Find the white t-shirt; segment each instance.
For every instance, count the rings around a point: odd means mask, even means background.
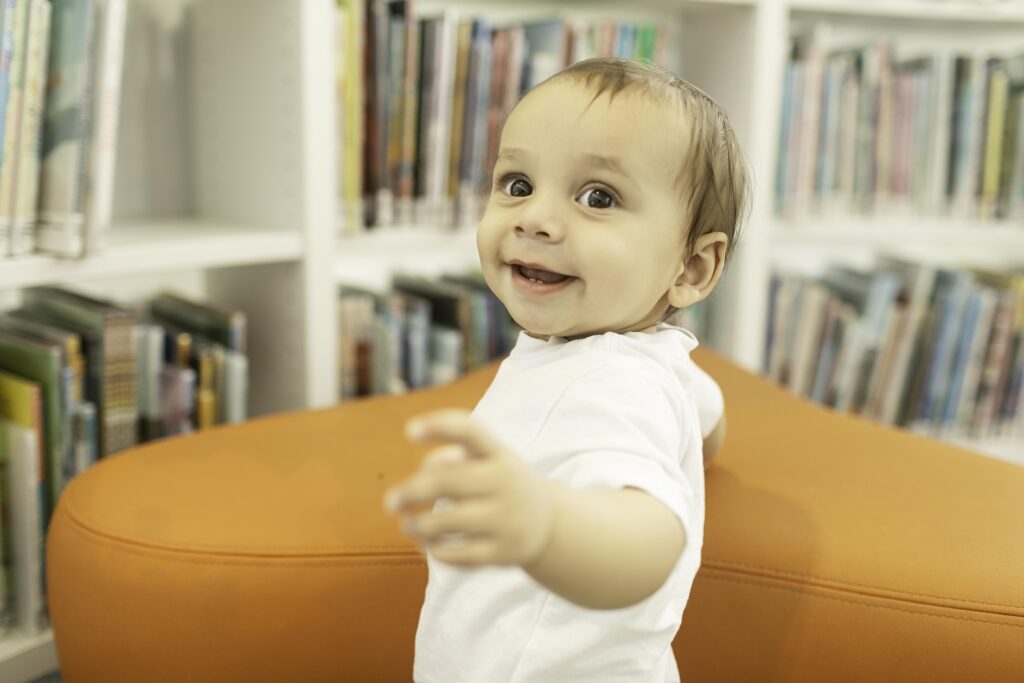
[[[417,632],[414,674],[416,683],[619,683],[662,683],[679,681],[672,645],[700,561],[704,520],[703,438],[712,432],[724,410],[719,386],[689,359],[698,341],[686,330],[662,322],[653,333],[607,333],[570,341],[555,336],[544,342],[522,333],[472,415],[544,477],[562,482],[572,489],[618,489],[629,485],[649,492],[679,517],[685,531],[685,547],[666,582],[653,595],[627,608],[595,611],[568,601],[544,588],[519,567],[458,567],[427,556],[429,579]]]

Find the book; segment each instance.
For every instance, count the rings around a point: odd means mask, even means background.
[[[10,522],[15,622],[17,628],[23,635],[37,635],[47,627],[48,621],[46,609],[44,544],[46,524],[46,505],[42,491],[41,447],[37,430],[11,421],[5,421],[4,428],[7,466],[5,477],[7,499],[10,512]]]
[[[10,254],[17,256],[33,253],[36,249],[38,240],[36,231],[41,141],[41,129],[48,51],[50,43],[50,28],[51,6],[49,0],[33,0],[31,4],[22,102],[21,127],[19,139],[17,174],[11,229]]]
[[[1001,174],[1008,88],[1009,84],[1004,61],[998,58],[992,58],[987,61],[988,100],[986,106],[985,132],[982,140],[983,150],[983,161],[980,165],[979,194],[979,214],[982,219],[990,219],[996,216]]]
[[[11,236],[13,225],[21,125],[25,71],[31,0],[20,0],[16,5],[12,27],[12,47],[5,113],[2,145],[3,155],[0,165],[0,234],[4,235],[7,255],[11,254],[14,245]]]
[[[854,307],[859,316],[858,322],[844,339],[843,363],[836,368],[836,410],[859,412],[865,393],[865,386],[869,384],[881,345],[884,340],[885,324],[897,294],[898,280],[892,273],[881,271],[873,273],[863,273],[845,268],[831,268],[825,273],[824,282],[846,302]]]
[[[2,168],[4,135],[7,111],[7,102],[9,93],[14,43],[14,34],[17,0],[4,0],[0,5],[0,166]],[[6,230],[0,230],[0,258],[8,254],[8,236]]]
[[[79,333],[87,360],[86,399],[96,404],[99,415],[99,429],[102,457],[135,445],[137,441],[137,389],[135,328],[136,320],[134,312],[109,301],[91,297],[59,287],[33,287],[23,291],[23,306],[49,323]]]
[[[19,309],[7,314],[0,319],[0,328],[31,336],[44,342],[58,344],[62,349],[61,385],[60,390],[60,425],[57,445],[60,455],[58,459],[61,475],[61,487],[74,475],[72,427],[73,417],[79,403],[83,400],[85,363],[81,350],[81,339],[79,335],[39,321],[32,317],[30,312]]]
[[[363,151],[361,141],[364,117],[363,88],[363,73],[359,67],[365,32],[364,18],[366,9],[364,0],[337,0],[337,13],[336,73],[339,99],[339,134],[341,157],[339,161],[339,195],[342,199],[343,233],[353,234],[359,231],[362,222],[361,213]]]
[[[883,254],[878,261],[878,267],[892,273],[897,278],[898,284],[897,300],[906,305],[906,315],[904,321],[904,332],[899,335],[894,349],[891,368],[884,392],[877,409],[877,417],[884,423],[893,425],[898,423],[900,408],[905,399],[912,369],[912,354],[921,337],[924,317],[927,310],[936,275],[935,269],[927,264],[918,263]]]
[[[470,295],[463,287],[450,282],[436,281],[422,277],[398,273],[392,277],[392,285],[395,290],[407,294],[411,294],[429,301],[431,314],[430,321],[431,326],[456,330],[464,341],[455,371],[456,376],[461,375],[471,366],[472,360],[480,354],[476,347]]]
[[[53,15],[54,40],[51,49],[44,124],[39,204],[39,242],[42,249],[65,257],[79,257],[85,254],[85,212],[86,180],[93,109],[92,71],[94,66],[96,30],[95,24],[96,0],[56,0]]]
[[[909,418],[913,429],[927,432],[931,430],[933,420],[938,412],[938,407],[946,395],[953,355],[955,334],[962,324],[965,305],[973,284],[973,278],[968,272],[939,269],[936,275],[936,282],[930,306],[935,315],[933,332],[934,340],[929,353],[921,367],[921,392]]]
[[[6,435],[4,423],[0,420],[0,637],[8,634],[13,622],[13,575],[9,568],[11,563],[10,522],[6,480],[7,458]]]
[[[9,329],[0,329],[0,370],[16,375],[39,386],[41,399],[42,433],[34,440],[43,458],[43,470],[38,481],[46,482],[46,488],[40,495],[44,519],[48,522],[53,507],[64,485],[61,444],[63,423],[62,416],[62,397],[66,386],[62,371],[64,364],[63,350],[59,344],[43,340],[21,332]]]
[[[138,441],[143,442],[163,436],[161,430],[163,422],[160,388],[160,374],[164,365],[164,346],[165,330],[161,325],[150,323],[143,323],[138,326],[136,338],[138,346],[137,357],[138,417]]]
[[[829,298],[829,292],[821,283],[810,282],[805,285],[805,290],[797,320],[794,338],[792,369],[788,383],[789,389],[798,395],[807,396],[812,392],[815,370],[821,346],[825,312]]]
[[[0,555],[8,559],[0,570],[3,585],[0,585],[0,620],[5,628],[12,623],[18,604],[13,572],[7,568],[14,568],[20,559],[14,552],[24,552],[22,541],[13,541],[14,537],[25,532],[17,526],[25,515],[32,514],[35,520],[35,537],[45,533],[46,469],[41,445],[44,439],[43,402],[40,385],[10,373],[0,371],[0,423],[2,434],[0,466],[3,487],[0,491],[2,506],[4,548]],[[35,443],[29,452],[9,452],[13,448],[8,442],[9,436],[18,441],[18,435],[7,434],[7,425],[14,425],[31,435],[29,439]],[[9,491],[11,486],[34,486],[30,499],[36,502],[36,508],[14,508],[24,504],[18,494]],[[25,465],[20,462],[11,462],[20,458],[25,459],[31,458],[30,481],[26,482],[18,470]],[[18,620],[19,625],[32,622],[23,614]],[[36,544],[34,553],[41,555],[43,551],[42,544]],[[24,577],[19,577],[19,584],[24,584]]]
[[[151,317],[156,320],[185,329],[194,335],[202,337],[242,354],[247,353],[247,318],[244,312],[239,310],[228,310],[209,303],[193,300],[171,292],[161,292],[150,300],[148,308]]]
[[[972,420],[978,404],[980,385],[985,362],[992,335],[996,332],[994,322],[999,299],[999,292],[987,287],[981,288],[975,327],[971,337],[971,342],[965,349],[967,356],[962,373],[962,383],[957,387],[959,391],[959,403],[951,410],[947,408],[946,421],[947,429],[960,436],[969,436]]]
[[[85,177],[84,226],[84,247],[86,253],[98,253],[106,249],[111,225],[119,123],[124,47],[126,28],[127,0],[98,0],[96,7],[96,30],[92,100],[91,129],[88,144],[88,165]]]

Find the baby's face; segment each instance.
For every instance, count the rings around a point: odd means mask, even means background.
[[[504,127],[488,203],[476,236],[484,279],[520,326],[535,336],[575,337],[604,332],[640,330],[657,323],[669,304],[681,307],[671,289],[682,272],[686,218],[677,180],[688,137],[677,111],[632,93],[619,93],[611,103],[605,94],[592,103],[593,93],[566,78],[550,82],[532,92],[513,111]]]

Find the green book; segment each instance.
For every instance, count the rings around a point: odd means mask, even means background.
[[[136,427],[138,412],[137,379],[136,319],[133,312],[108,301],[92,298],[58,287],[36,287],[23,290],[23,307],[44,321],[80,334],[87,363],[85,398],[97,405],[101,457],[135,445],[137,441]]]
[[[220,344],[229,349],[244,354],[246,350],[246,317],[244,312],[223,309],[204,303],[190,300],[174,294],[162,293],[150,302],[150,313],[157,322],[177,326],[192,334]]]
[[[7,465],[6,426],[4,422],[0,420],[0,635],[8,633],[13,620],[12,604],[13,588],[12,573],[10,569],[11,549],[10,513],[8,507],[7,483],[6,474]]]
[[[63,350],[59,344],[44,341],[13,330],[0,330],[0,369],[39,385],[41,392],[42,416],[42,439],[41,450],[45,455],[45,470],[43,478],[48,484],[43,498],[46,523],[65,482],[62,476],[61,429],[61,397],[64,390],[62,372],[64,361]]]

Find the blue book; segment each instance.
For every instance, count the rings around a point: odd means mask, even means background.
[[[944,399],[944,405],[941,411],[937,412],[936,421],[938,427],[955,426],[960,394],[962,390],[966,367],[970,359],[970,353],[974,338],[980,331],[976,329],[981,309],[982,297],[982,290],[975,286],[970,293],[965,310],[963,322],[950,369],[951,374],[948,391]]]
[[[936,337],[929,360],[920,406],[916,418],[924,422],[930,422],[937,413],[940,402],[945,395],[949,381],[949,373],[956,333],[962,323],[969,287],[973,279],[968,272],[938,271],[937,277],[935,302],[938,321]]]
[[[786,178],[786,171],[788,160],[788,152],[790,132],[790,120],[793,114],[793,103],[794,71],[796,67],[795,62],[789,61],[786,65],[784,74],[782,110],[780,120],[779,148],[777,158],[775,197],[775,213],[781,213],[784,208],[787,189]]]
[[[11,63],[13,52],[14,40],[15,9],[17,0],[4,0],[0,17],[2,24],[2,33],[0,33],[0,140],[3,140],[3,132],[5,123],[11,70]],[[3,145],[0,145],[0,163],[2,163],[3,155]]]

